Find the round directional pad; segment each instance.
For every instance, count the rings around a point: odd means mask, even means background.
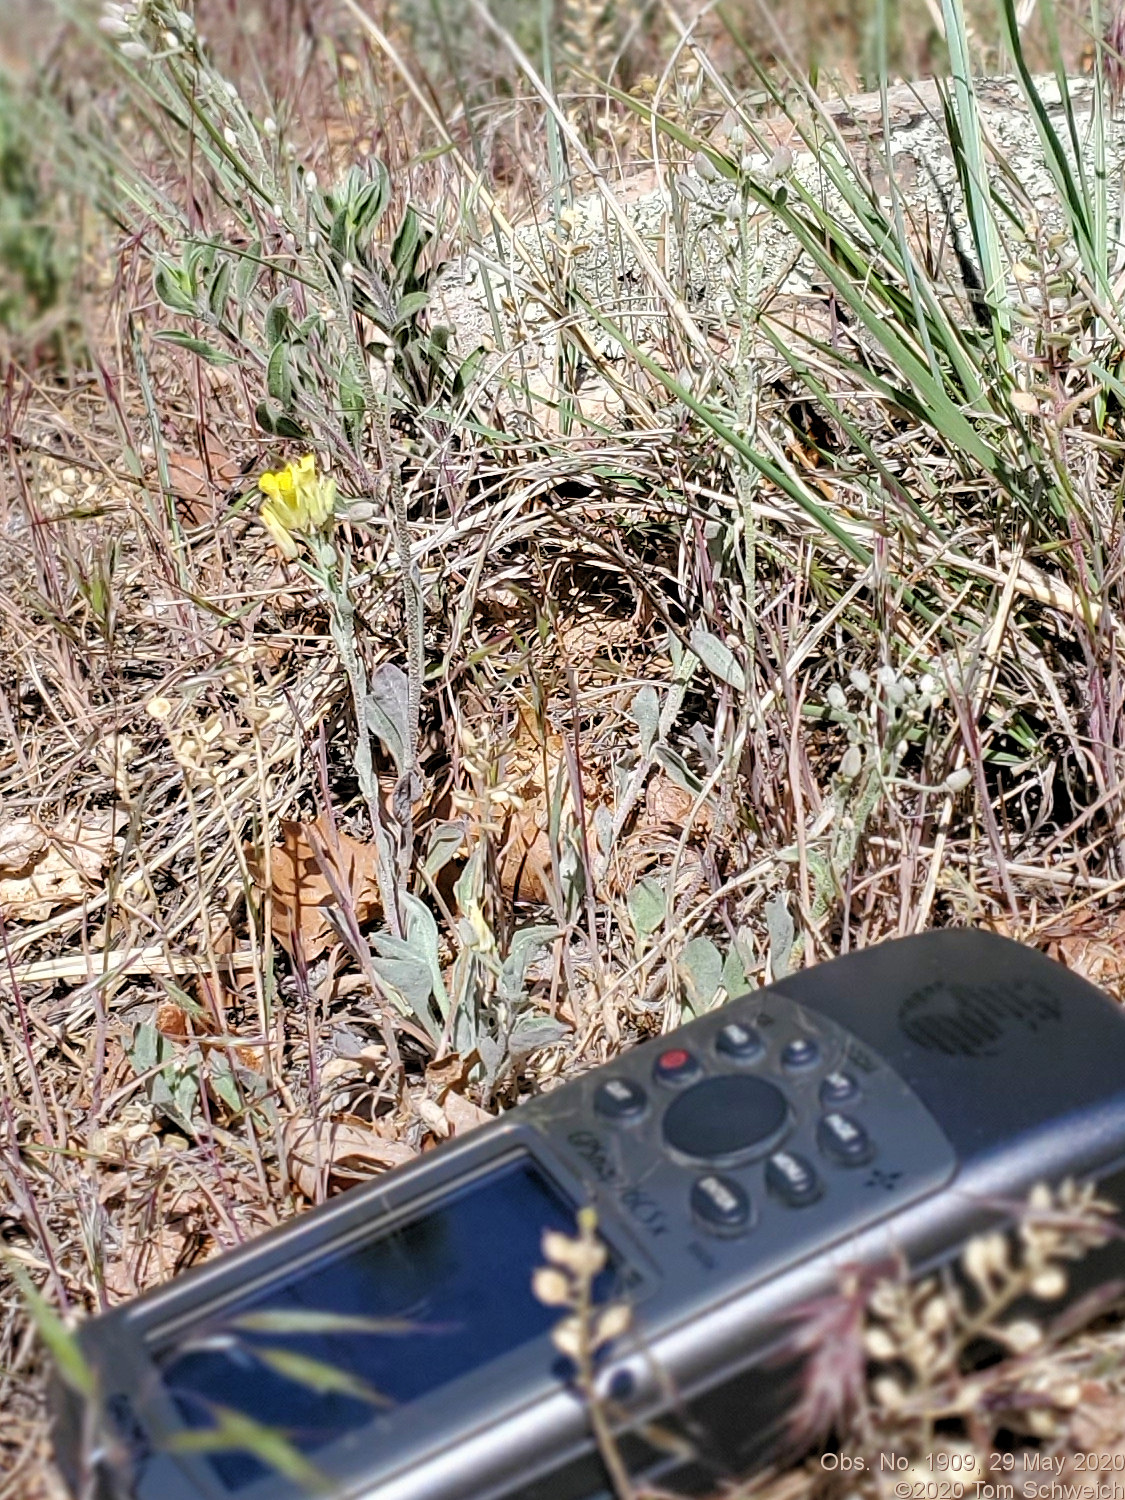
[[[739,1074],[708,1078],[687,1088],[669,1107],[663,1116],[663,1134],[668,1145],[681,1154],[696,1160],[714,1162],[733,1159],[752,1152],[775,1137],[788,1120],[788,1110],[785,1097],[777,1087],[761,1078]]]

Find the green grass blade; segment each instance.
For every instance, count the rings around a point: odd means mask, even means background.
[[[994,354],[1001,368],[1011,369],[1011,331],[1006,282],[986,165],[985,146],[973,78],[966,22],[962,0],[942,0],[942,10],[951,66],[960,151],[955,154],[966,198],[970,224],[984,286],[984,297],[991,324]]]
[[[221,1406],[211,1406],[210,1411],[216,1425],[206,1429],[182,1429],[172,1434],[165,1442],[171,1452],[182,1454],[236,1452],[248,1453],[277,1474],[311,1494],[326,1494],[334,1487],[326,1475],[303,1456],[298,1449],[283,1433],[244,1414]]]
[[[26,1272],[14,1257],[1,1251],[2,1259],[18,1288],[40,1337],[50,1354],[61,1379],[72,1390],[89,1401],[96,1397],[96,1380],[92,1367],[87,1363],[73,1334],[35,1286]]]
[[[387,1408],[394,1404],[390,1399],[361,1379],[334,1365],[285,1348],[255,1345],[252,1350],[253,1357],[286,1379],[322,1395],[339,1394],[376,1407]]]
[[[1108,293],[1106,265],[1099,262],[1093,215],[1080,179],[1076,175],[1029,69],[1022,47],[1013,0],[1000,0],[1000,12],[1006,44],[1012,56],[1017,76],[1042,145],[1048,170],[1053,180],[1085,270],[1101,296]],[[1070,110],[1069,92],[1064,80],[1065,109]]]

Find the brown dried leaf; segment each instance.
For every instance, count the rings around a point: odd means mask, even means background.
[[[1046,939],[1045,949],[1048,954],[1093,983],[1121,995],[1125,986],[1125,913],[1118,913],[1113,916],[1100,912],[1084,911],[1080,920],[1062,918],[1043,934]]]
[[[446,1095],[443,1103],[444,1113],[453,1136],[461,1136],[482,1125],[489,1123],[493,1118],[489,1113],[468,1099],[463,1095],[452,1091]]]
[[[415,1110],[418,1115],[438,1139],[446,1139],[451,1132],[449,1123],[441,1106],[435,1101],[424,1096],[415,1101]]]
[[[547,900],[550,880],[551,862],[545,799],[538,799],[514,813],[508,827],[507,838],[499,859],[499,879],[502,892],[508,899],[539,903]]]
[[[315,839],[345,901],[352,902],[358,923],[369,921],[380,909],[376,872],[377,860],[374,844],[361,843],[342,832],[333,833],[325,813],[312,824],[282,820],[282,842],[271,849],[270,880],[272,899],[272,933],[291,957],[299,946],[306,961],[315,958],[329,946],[336,936],[328,914],[337,904],[330,881],[325,877],[313,845]],[[264,860],[251,856],[251,870],[259,884],[265,886]]]
[[[209,1218],[211,1206],[205,1196],[197,1190],[186,1189],[171,1192],[144,1236],[122,1246],[118,1253],[107,1255],[104,1268],[104,1287],[112,1303],[133,1299],[149,1285],[166,1281],[201,1259],[212,1244]]]
[[[98,885],[103,869],[124,841],[110,833],[106,818],[97,814],[73,819],[47,836],[28,819],[17,820],[0,831],[0,870],[8,871],[0,881],[0,907],[7,921],[34,922],[42,920],[58,907],[79,903],[92,888]]]
[[[1012,923],[1000,913],[992,916],[983,923],[992,930],[1019,940],[1032,942],[1049,956],[1093,983],[1125,1000],[1125,912],[1109,913],[1088,908],[1075,911],[1063,911],[1040,926],[1032,936],[1013,928]]]
[[[181,520],[190,527],[205,525],[216,519],[215,497],[231,489],[242,478],[238,464],[227,453],[211,450],[210,455],[210,476],[206,464],[197,453],[171,451],[166,454],[170,489],[180,503],[177,508]]]
[[[186,1040],[188,1035],[187,1018],[183,1007],[173,1001],[169,1000],[159,1003],[156,1007],[154,1015],[154,1023],[157,1030],[164,1036],[174,1040]]]
[[[648,818],[653,823],[681,828],[686,822],[691,813],[695,799],[689,792],[662,773],[655,773],[649,778],[645,790],[645,807]]]
[[[0,828],[0,873],[8,877],[26,874],[47,850],[47,838],[29,819],[19,819]]]
[[[548,831],[551,806],[562,778],[562,815],[564,823],[574,820],[572,789],[564,765],[563,737],[549,730],[544,739],[535,715],[526,706],[521,709],[517,731],[506,756],[505,775],[522,803],[510,816],[499,861],[499,878],[502,892],[508,899],[532,902],[546,902],[551,878],[551,857]],[[583,776],[583,796],[589,817],[598,792],[595,786]]]
[[[261,1071],[264,1061],[264,1050],[261,1046],[239,1045],[234,1037],[219,1032],[212,1017],[207,1012],[192,1017],[192,1036],[202,1042],[207,1043],[213,1038],[211,1045],[230,1049],[241,1064],[251,1072]],[[189,1039],[188,1014],[185,1008],[171,999],[156,1005],[153,1018],[156,1029],[165,1037],[173,1042],[186,1043]],[[216,1103],[223,1102],[216,1097]]]
[[[373,1175],[371,1168],[392,1168],[413,1159],[417,1152],[404,1142],[386,1140],[363,1124],[338,1121],[315,1121],[295,1115],[283,1127],[283,1139],[289,1176],[309,1201],[317,1201],[330,1186],[344,1187]]]
[[[471,1065],[460,1054],[451,1053],[441,1058],[427,1062],[425,1070],[426,1082],[437,1090],[439,1099],[443,1092],[464,1085],[472,1070]]]

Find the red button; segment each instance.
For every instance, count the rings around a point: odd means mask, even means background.
[[[690,1082],[698,1076],[701,1070],[699,1063],[690,1051],[680,1048],[672,1048],[660,1054],[654,1068],[654,1076],[659,1081],[670,1086],[679,1086]]]

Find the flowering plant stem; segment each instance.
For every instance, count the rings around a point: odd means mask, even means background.
[[[402,583],[408,659],[408,730],[407,759],[395,797],[395,811],[402,830],[400,853],[400,874],[404,882],[412,861],[413,831],[413,805],[422,791],[417,759],[420,719],[420,701],[425,667],[423,634],[424,618],[423,598],[418,568],[412,557],[408,515],[401,473],[392,445],[390,427],[394,350],[389,346],[384,353],[385,371],[384,400],[375,403],[377,437],[382,461],[389,480],[394,540]]]
[[[413,558],[405,493],[400,469],[391,439],[390,414],[393,392],[394,346],[388,345],[384,352],[385,381],[382,394],[377,392],[366,359],[356,335],[349,283],[329,275],[321,263],[313,262],[312,269],[321,294],[334,311],[344,334],[349,369],[361,392],[367,410],[373,414],[379,454],[387,478],[391,503],[392,537],[400,572],[407,643],[408,722],[407,761],[395,792],[394,805],[401,832],[398,865],[400,879],[404,883],[412,862],[413,832],[412,806],[422,792],[417,760],[421,693],[424,674],[423,601],[418,570]],[[363,674],[362,696],[355,701],[361,741],[366,735],[366,680]],[[377,839],[387,837],[373,812],[372,819]],[[348,635],[354,655],[354,626]],[[391,929],[399,936],[397,913]],[[349,676],[355,693],[355,683],[349,667]],[[365,754],[370,758],[369,741]]]
[[[367,715],[367,673],[357,646],[355,627],[355,606],[350,593],[346,552],[342,558],[334,543],[324,535],[312,535],[308,540],[312,561],[301,560],[301,566],[320,589],[329,605],[330,629],[333,641],[348,678],[356,720],[356,737],[353,762],[360,788],[367,804],[376,848],[376,874],[380,897],[389,928],[396,938],[403,935],[398,903],[398,885],[392,847],[381,813],[378,781],[374,769]]]
[[[316,191],[315,174],[305,172],[298,191],[273,151],[266,152],[270,133],[259,129],[236,90],[226,85],[200,45],[192,20],[163,0],[144,9],[134,0],[109,1],[101,23],[129,59],[159,64],[155,75],[171,83],[171,93],[157,89],[163,103],[182,107],[204,133],[202,143],[219,176],[239,197],[244,192],[282,228],[300,271],[295,278],[313,292],[324,318],[340,331],[340,359],[374,423],[381,462],[388,477],[392,514],[392,535],[401,577],[407,642],[407,674],[409,697],[408,742],[393,805],[400,830],[397,880],[404,885],[412,862],[412,807],[421,791],[417,760],[420,701],[424,671],[423,606],[418,571],[412,559],[408,514],[400,470],[391,444],[390,421],[396,347],[386,347],[384,391],[377,391],[357,329],[350,268],[337,269],[312,214]],[[332,609],[332,635],[349,678],[357,720],[355,765],[369,809],[378,851],[380,892],[392,931],[400,936],[401,924],[396,900],[390,900],[396,885],[388,835],[380,813],[366,715],[367,677],[356,648],[353,604],[336,548],[323,537],[313,548],[317,563],[305,567],[320,585]],[[280,497],[267,489],[274,502],[262,515],[286,556],[294,559],[297,552]],[[350,466],[372,487],[358,434],[346,442]],[[315,486],[315,461],[307,455],[307,472],[294,476],[304,487]],[[310,532],[329,521],[326,513],[301,529]],[[164,30],[156,45],[157,17]],[[342,434],[336,433],[333,444],[340,447]]]

